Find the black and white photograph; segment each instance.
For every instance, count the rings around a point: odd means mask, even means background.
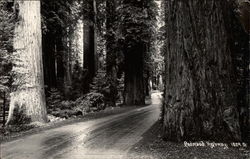
[[[250,4],[250,0],[0,0],[0,159],[250,159]]]

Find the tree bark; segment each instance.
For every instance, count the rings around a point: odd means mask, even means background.
[[[240,125],[241,127],[242,139],[246,141],[250,142],[249,130],[250,130],[249,112],[250,108],[249,99],[249,88],[250,72],[249,65],[250,67],[249,50],[249,21],[245,20],[250,18],[250,2],[243,2],[235,6],[240,10],[238,11],[236,15],[234,11],[233,13],[232,11],[231,19],[226,20],[227,24],[228,24],[227,27],[231,34],[231,35],[228,41],[230,42],[230,48],[232,53],[233,63],[236,67],[234,67],[236,74],[237,88],[236,93],[237,91],[237,102],[239,114]]]
[[[88,92],[90,88],[89,85],[92,81],[94,76],[95,76],[97,68],[96,61],[97,63],[96,56],[96,33],[95,28],[96,30],[95,23],[96,10],[95,7],[95,0],[93,0],[91,4],[91,9],[93,12],[83,20],[84,22],[84,68],[86,71],[86,75],[84,81],[85,82],[84,87],[86,90],[86,92]]]
[[[94,31],[93,22],[85,20],[84,23],[84,69],[86,69],[87,73],[85,81],[86,83],[86,87],[89,91],[89,85],[92,81],[92,80],[95,75],[95,57],[94,46],[95,48],[94,39]]]
[[[42,40],[43,54],[43,60],[44,76],[44,80],[46,86],[47,84],[48,89],[55,88],[56,86],[56,76],[55,59],[55,40],[54,36],[50,33],[49,32],[45,34],[47,35],[41,35],[43,36]]]
[[[167,21],[166,19],[167,29],[167,51],[165,55],[167,61],[166,70],[166,83],[164,107],[164,117],[163,121],[165,138],[169,140],[206,139],[222,139],[241,140],[241,135],[239,121],[239,115],[237,109],[235,73],[233,68],[232,55],[228,41],[230,34],[227,27],[226,19],[230,21],[230,9],[228,1],[212,1],[205,0],[203,1],[195,0],[166,1]]]
[[[69,27],[67,30],[66,39],[65,37],[66,41],[67,50],[64,55],[65,70],[64,77],[64,94],[66,98],[69,98],[72,87],[72,60],[73,52],[72,48],[73,32],[74,34],[73,28],[74,27],[70,26]]]
[[[19,21],[16,23],[14,39],[14,50],[17,50],[14,54],[15,60],[14,59],[15,65],[13,68],[13,73],[16,75],[14,81],[13,86],[17,86],[11,92],[9,117],[7,123],[11,121],[15,107],[19,109],[25,110],[25,114],[30,117],[32,121],[47,122],[47,117],[46,106],[45,101],[44,88],[42,60],[42,49],[41,42],[42,38],[41,31],[41,23],[40,4],[40,0],[34,1],[24,1],[18,0],[15,5]]]
[[[118,92],[117,89],[118,82],[117,81],[117,65],[116,61],[117,59],[116,46],[115,29],[116,13],[116,9],[115,0],[108,0],[106,1],[107,9],[107,18],[106,25],[107,29],[106,42],[107,49],[106,60],[106,68],[107,78],[109,86],[109,97],[110,103],[112,106],[116,106],[116,100]]]
[[[124,104],[127,105],[144,105],[145,103],[145,99],[144,82],[143,71],[144,71],[143,67],[144,59],[144,44],[140,43],[127,50],[126,48],[125,59],[125,81]]]
[[[64,40],[62,36],[62,32],[60,37],[59,34],[56,39],[56,70],[57,84],[57,88],[63,92],[64,92],[64,81],[65,71],[66,73],[65,68],[66,70],[65,66],[65,62],[64,64],[65,60],[64,57],[66,50],[64,46],[65,45]]]
[[[145,96],[150,96],[150,90],[151,92],[150,88],[151,90],[150,85],[150,74],[148,70],[147,69],[145,76],[147,76],[143,78],[145,78],[144,83],[145,92]]]

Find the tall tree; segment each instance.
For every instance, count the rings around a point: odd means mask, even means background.
[[[43,50],[44,74],[44,80],[46,87],[47,85],[48,90],[50,90],[50,88],[54,88],[57,86],[56,73],[56,69],[55,65],[56,61],[55,51],[56,48],[54,35],[50,32],[46,32],[46,35],[45,32],[42,36],[42,44]]]
[[[17,108],[20,110],[24,110],[25,114],[30,117],[32,121],[47,122],[47,116],[45,99],[44,90],[42,53],[42,48],[41,44],[42,40],[41,30],[41,26],[40,1],[31,1],[19,0],[15,2],[15,11],[17,16],[18,22],[16,23],[14,35],[14,49],[15,51],[14,56],[16,57],[14,62],[13,73],[15,74],[12,92],[11,92],[9,117],[8,118],[8,123],[11,121],[14,109]]]
[[[155,9],[156,5],[153,0],[145,1],[124,0],[119,10],[120,14],[122,17],[121,28],[124,39],[124,44],[125,68],[125,80],[124,101],[126,105],[141,105],[145,104],[145,92],[144,71],[145,57],[150,44],[151,38],[154,33],[153,28],[156,18],[155,14],[156,10]]]
[[[109,88],[109,94],[111,105],[114,106],[116,105],[117,91],[117,53],[116,49],[117,45],[116,36],[116,29],[117,31],[116,24],[116,19],[117,15],[116,10],[116,1],[114,0],[107,0],[106,3],[106,18],[107,16],[106,25],[107,29],[106,40],[106,47],[107,51],[106,58],[106,67],[107,77]]]
[[[85,80],[84,78],[86,91],[89,91],[89,85],[92,81],[94,76],[95,76],[97,68],[96,51],[96,1],[94,0],[88,0],[86,2],[88,10],[84,16],[84,59],[84,68],[86,71]]]
[[[167,62],[166,69],[167,76],[165,78],[166,85],[164,105],[164,133],[167,140],[182,140],[202,138],[213,139],[215,138],[237,140],[241,139],[237,98],[237,87],[233,57],[236,52],[232,48],[232,22],[235,20],[232,18],[233,10],[231,3],[225,0],[221,1],[212,1],[206,0],[202,1],[196,0],[176,0],[172,1],[165,1],[166,11],[167,39],[165,57]]]

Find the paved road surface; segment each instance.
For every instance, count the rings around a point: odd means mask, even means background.
[[[135,109],[127,112],[89,121],[80,122],[44,131],[40,133],[27,136],[17,140],[1,144],[1,158],[4,159],[73,159],[116,159],[125,158],[130,148],[140,140],[143,133],[145,132],[158,120],[160,111],[160,93],[154,93],[152,96],[152,105]]]

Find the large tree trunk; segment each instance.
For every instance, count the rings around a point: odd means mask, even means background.
[[[53,35],[51,33],[47,32],[46,35],[43,35],[42,48],[43,46],[43,56],[44,80],[46,86],[47,84],[48,90],[52,88],[56,87],[56,76],[55,59],[55,39]]]
[[[72,87],[72,62],[73,52],[72,48],[73,32],[74,34],[73,28],[71,25],[67,31],[67,34],[65,40],[66,38],[66,45],[68,46],[67,50],[64,55],[65,70],[64,77],[64,94],[66,98],[69,98],[71,93]]]
[[[150,83],[151,73],[150,75],[151,68],[150,63],[151,65],[151,56],[152,56],[150,52],[151,49],[150,42],[147,45],[146,43],[145,55],[144,62],[143,66],[144,64],[144,89],[145,93],[144,94],[149,97],[150,95],[151,88],[150,87]]]
[[[112,106],[116,106],[116,100],[118,92],[117,89],[118,82],[117,81],[117,62],[116,64],[117,56],[116,47],[115,28],[115,24],[114,26],[116,15],[116,9],[115,0],[108,0],[106,1],[107,9],[107,19],[106,24],[107,30],[106,41],[107,47],[106,62],[106,66],[107,78],[109,86],[109,97],[110,103]]]
[[[61,36],[57,36],[56,41],[56,71],[57,83],[57,87],[61,92],[65,92],[63,91],[64,89],[64,82],[65,70],[64,57],[66,51],[65,46],[64,39],[62,38],[65,38]],[[62,35],[62,33],[60,34]]]
[[[151,92],[150,83],[150,74],[148,70],[147,70],[144,76],[145,76],[144,79],[144,84],[145,92],[145,96],[150,96],[150,90]]]
[[[86,73],[84,81],[84,89],[86,89],[85,93],[89,91],[90,88],[89,85],[92,81],[94,76],[95,76],[97,68],[96,61],[97,63],[96,56],[96,34],[95,19],[96,13],[95,4],[95,0],[93,0],[90,5],[91,5],[91,9],[93,12],[89,13],[91,14],[84,18],[84,68],[86,71]]]
[[[145,103],[145,97],[144,84],[143,69],[144,57],[144,53],[145,49],[143,44],[141,43],[140,43],[129,49],[126,49],[125,58],[125,81],[124,104],[127,105],[144,105]]]
[[[38,0],[36,1],[17,1],[15,6],[19,8],[17,15],[19,16],[19,20],[16,25],[15,29],[14,42],[14,48],[16,51],[14,55],[17,59],[15,61],[16,66],[14,66],[13,71],[15,73],[14,86],[16,86],[11,93],[10,106],[9,116],[7,123],[11,121],[13,114],[14,109],[23,110],[27,116],[31,118],[32,121],[38,121],[43,122],[47,121],[45,100],[44,89],[42,59],[42,50],[41,41],[42,37],[41,32],[41,24],[40,5],[40,1]]]
[[[239,121],[239,116],[237,108],[235,73],[233,67],[232,53],[228,41],[230,34],[227,27],[228,25],[225,21],[226,18],[230,23],[230,11],[228,1],[212,1],[205,0],[203,1],[195,0],[166,1],[167,21],[166,19],[167,29],[167,51],[165,55],[167,59],[166,74],[168,75],[165,80],[166,84],[164,116],[164,130],[165,138],[169,140],[182,140],[198,138],[214,139],[215,138],[224,139],[241,140],[241,135]]]
[[[95,43],[94,25],[92,21],[86,20],[84,22],[84,70],[85,68],[87,72],[86,79],[84,79],[86,86],[85,86],[87,90],[86,91],[90,90],[89,89],[89,85],[92,81],[94,76],[95,76],[96,65],[95,64],[96,60],[95,59],[95,46],[94,41]]]
[[[240,123],[242,135],[242,138],[246,141],[250,142],[250,126],[249,115],[250,105],[249,101],[250,95],[249,89],[250,91],[250,72],[249,65],[250,67],[249,41],[249,37],[250,29],[249,25],[250,21],[249,22],[250,14],[250,2],[246,2],[239,0],[237,1],[240,2],[236,5],[239,9],[237,13],[232,15],[232,19],[226,23],[230,23],[232,25],[229,25],[231,29],[230,29],[232,34],[230,38],[230,44],[232,52],[234,52],[234,57],[233,55],[236,73],[238,89],[237,96],[238,105],[238,109],[240,113]]]

